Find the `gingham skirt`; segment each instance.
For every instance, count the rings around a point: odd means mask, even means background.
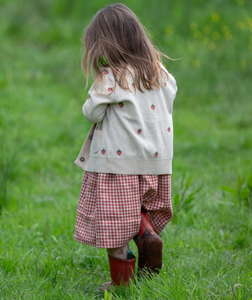
[[[158,234],[163,230],[172,217],[171,190],[171,175],[124,175],[97,173],[85,172],[82,184],[81,192],[77,212],[76,224],[74,237],[76,241],[100,248],[116,248],[121,247],[127,243],[138,233],[141,220],[141,206],[146,210],[149,218],[154,230]]]

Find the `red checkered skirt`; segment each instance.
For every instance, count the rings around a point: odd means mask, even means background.
[[[163,230],[172,217],[171,190],[171,175],[123,175],[99,173],[85,172],[83,180],[77,212],[76,224],[74,237],[76,241],[100,248],[116,248],[121,247],[130,241],[138,232],[140,227],[141,217],[140,213],[142,207],[146,210],[149,218],[154,230],[158,234]]]

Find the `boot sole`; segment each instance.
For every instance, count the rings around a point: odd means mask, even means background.
[[[149,237],[148,239],[144,241],[141,256],[141,265],[139,265],[139,272],[158,273],[162,266],[162,241],[160,237],[156,235],[156,236]]]

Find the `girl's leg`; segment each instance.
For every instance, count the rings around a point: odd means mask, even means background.
[[[132,281],[134,277],[135,257],[134,255],[132,259],[127,259],[127,252],[129,248],[128,244],[125,244],[125,245],[119,248],[107,249],[108,250],[111,279],[112,279],[112,284],[120,285],[120,284],[124,285],[128,285],[131,279]],[[110,284],[111,283],[107,283],[103,286],[105,290]]]
[[[127,252],[129,249],[129,248],[128,244],[125,244],[125,245],[119,248],[113,248],[107,249],[109,255],[113,257],[124,259],[127,259]]]

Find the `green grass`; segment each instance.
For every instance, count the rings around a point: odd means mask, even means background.
[[[73,163],[91,125],[83,117],[81,107],[86,98],[85,79],[81,72],[80,63],[82,48],[80,40],[83,29],[89,22],[95,12],[105,5],[106,1],[55,0],[31,1],[2,0],[0,14],[1,61],[0,76],[0,244],[0,299],[104,299],[99,286],[110,278],[106,250],[97,249],[77,243],[73,239],[76,212],[83,173]],[[174,105],[174,127],[175,133],[172,190],[173,197],[183,190],[182,178],[192,176],[192,182],[187,195],[202,186],[200,192],[196,194],[190,210],[180,209],[162,234],[164,245],[163,268],[159,276],[151,280],[139,279],[128,288],[112,290],[106,298],[122,299],[252,299],[252,214],[244,204],[239,208],[238,196],[222,191],[223,186],[235,188],[238,175],[252,174],[252,140],[251,136],[252,120],[251,86],[252,68],[252,15],[249,0],[222,0],[134,1],[122,1],[131,8],[150,32],[154,41],[169,57],[182,59],[175,61],[165,61],[167,68],[176,77],[179,90]],[[136,254],[136,246],[131,242],[130,246]]]

